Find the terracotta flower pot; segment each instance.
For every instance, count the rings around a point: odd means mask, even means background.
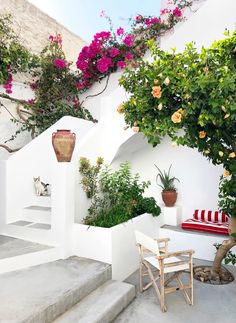
[[[162,191],[162,197],[163,201],[167,207],[171,207],[174,206],[175,203],[177,199],[177,192],[175,191]]]
[[[75,143],[76,135],[69,130],[67,130],[61,129],[63,130],[58,130],[52,134],[52,143],[58,162],[70,162],[75,145]]]

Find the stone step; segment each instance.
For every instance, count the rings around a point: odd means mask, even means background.
[[[61,258],[62,253],[62,249],[59,247],[48,246],[48,245],[36,243],[24,240],[2,235],[0,235],[0,273],[4,273],[13,271],[17,270],[31,266],[37,265],[51,261],[53,261]]]
[[[51,222],[51,207],[46,206],[42,206],[33,205],[26,207],[25,207],[22,212],[22,220],[37,223],[50,224]]]
[[[52,206],[51,205],[51,196],[35,196],[32,198],[31,205],[41,206],[48,207]]]
[[[56,245],[55,238],[52,233],[51,226],[50,224],[37,223],[26,221],[21,220],[15,222],[9,223],[2,226],[1,234],[17,238],[42,244],[51,245]]]
[[[131,302],[135,297],[135,286],[127,283],[110,280],[98,288],[77,304],[54,321],[53,323],[108,323],[113,321],[119,313],[121,313]]]
[[[22,270],[0,275],[0,322],[23,323],[47,323],[51,322],[66,311],[72,307],[98,287],[102,285],[111,278],[111,269],[110,265],[88,259],[80,258],[74,256],[64,260],[60,260]]]

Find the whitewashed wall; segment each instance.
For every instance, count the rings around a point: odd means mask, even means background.
[[[223,35],[226,28],[231,31],[235,30],[236,16],[236,0],[206,0],[200,7],[193,15],[177,28],[175,32],[169,37],[163,38],[161,42],[161,47],[164,51],[174,47],[179,51],[181,51],[185,48],[185,44],[189,43],[193,41],[195,42],[197,48],[201,48],[203,46],[207,47],[211,45],[214,40],[222,39],[226,36]]]
[[[112,164],[115,169],[119,164],[125,160],[130,161],[135,172],[139,172],[143,180],[149,179],[153,182],[146,195],[153,195],[161,204],[160,188],[155,184],[156,170],[153,163],[155,163],[162,169],[168,170],[168,167],[172,164],[172,173],[181,180],[177,186],[179,191],[178,204],[183,207],[183,219],[191,217],[192,213],[195,208],[217,209],[218,197],[218,188],[219,178],[223,171],[221,166],[214,166],[209,162],[195,150],[185,147],[173,147],[169,139],[165,138],[160,145],[153,149],[140,133],[131,137],[119,147],[116,157]],[[208,46],[216,39],[224,38],[223,33],[225,29],[233,30],[235,27],[236,16],[235,11],[236,1],[232,0],[209,0],[207,1],[200,1],[201,5],[197,11],[184,23],[177,28],[174,34],[163,38],[161,42],[161,47],[165,50],[175,47],[179,50],[183,49],[185,44],[191,41],[195,41],[197,47]],[[110,81],[107,89],[102,96],[90,98],[84,104],[91,109],[97,109],[98,117],[107,113],[107,106],[103,106],[103,101],[102,97],[107,96],[111,101],[110,107],[108,105],[109,112],[112,117],[110,121],[110,130],[115,125],[120,117],[116,112],[117,102],[124,100],[127,96],[120,88],[118,92],[112,89],[119,89],[117,77],[113,76]],[[104,87],[105,81],[103,80],[101,84],[91,89],[89,94],[94,94],[99,92]],[[104,141],[108,153],[114,146],[111,142],[108,146],[106,141]],[[109,131],[106,131],[106,136],[109,136]],[[117,131],[117,135],[123,134],[121,129],[120,134]],[[84,212],[81,208],[80,215]]]
[[[35,192],[33,182],[33,177],[40,176],[42,181],[46,183],[52,183],[52,174],[57,162],[55,154],[52,145],[52,133],[59,129],[69,129],[76,134],[77,139],[72,159],[73,166],[76,162],[76,157],[78,154],[79,145],[82,143],[90,129],[95,125],[91,122],[80,119],[71,117],[64,117],[35,139],[29,143],[23,148],[9,158],[6,162],[6,172],[7,184],[5,189],[6,199],[6,210],[5,208],[7,222],[12,222],[20,218],[23,207],[31,205],[35,195]],[[61,179],[57,179],[58,187]],[[52,191],[55,189],[52,186]],[[61,184],[63,185],[63,180]]]
[[[122,118],[116,111],[118,104],[126,100],[127,95],[123,89],[119,87],[118,80],[121,75],[119,71],[111,76],[106,90],[101,95],[87,98],[84,104],[100,121],[89,134],[80,149],[74,161],[77,166],[79,156],[87,156],[94,162],[98,156],[105,156],[105,163],[111,163],[116,154],[116,158],[113,163],[115,168],[120,161],[130,160],[133,166],[134,170],[140,172],[143,179],[151,179],[153,183],[148,192],[156,197],[160,202],[159,190],[154,182],[156,172],[153,164],[156,163],[163,169],[167,169],[170,164],[173,163],[173,174],[180,179],[178,204],[184,205],[184,211],[183,218],[188,217],[192,209],[196,207],[217,208],[217,193],[219,177],[222,171],[221,167],[216,167],[208,163],[208,161],[195,151],[190,149],[181,147],[177,148],[173,148],[167,138],[163,140],[162,144],[154,149],[146,143],[140,134],[133,136],[130,130],[126,131],[123,130],[124,122]],[[224,2],[216,0],[207,0],[195,14],[190,17],[188,21],[179,28],[174,35],[162,40],[162,46],[164,49],[175,46],[181,49],[190,39],[198,41],[198,48],[202,45],[208,45],[215,39],[221,38],[225,28],[234,29],[235,1],[225,0]],[[86,215],[87,202],[79,184],[80,179],[77,171],[76,173],[77,192],[76,205],[76,220],[79,221]],[[20,157],[15,157],[19,159],[19,167],[18,169],[8,173],[12,184],[15,178],[20,170],[33,163],[25,157],[20,160]],[[100,92],[106,84],[106,80],[102,80],[102,82],[94,87],[84,95],[84,98],[89,95],[94,95]],[[30,166],[35,171],[28,171],[28,177],[30,181],[37,168]],[[36,174],[45,174],[39,168]],[[209,17],[218,16],[218,18],[211,19],[209,24]],[[20,187],[19,185],[14,191],[16,195]],[[21,156],[21,151],[15,155]],[[45,164],[50,162],[44,159]],[[221,11],[227,12],[219,15]],[[34,148],[34,143],[30,146]],[[29,149],[29,154],[28,159],[31,153]]]

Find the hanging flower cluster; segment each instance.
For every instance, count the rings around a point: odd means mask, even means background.
[[[6,93],[9,94],[13,93],[12,92],[12,85],[13,77],[11,72],[10,71],[10,67],[7,67],[8,74],[8,78],[6,80],[3,85],[3,89],[4,88]]]
[[[121,26],[115,31],[103,31],[96,34],[95,35],[90,45],[83,47],[78,57],[76,64],[81,74],[80,80],[77,85],[78,88],[82,90],[90,87],[95,82],[101,79],[120,68],[121,69],[125,68],[128,64],[135,67],[137,59],[143,56],[147,49],[147,41],[158,38],[177,23],[183,19],[183,11],[185,6],[189,6],[190,1],[184,5],[176,6],[172,9],[164,8],[159,17],[137,15],[131,26],[131,31],[127,32]],[[106,16],[104,11],[102,11],[101,16],[107,18],[110,22],[110,18]],[[179,4],[183,3],[183,0],[179,0]]]

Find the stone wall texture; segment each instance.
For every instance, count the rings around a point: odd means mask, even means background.
[[[62,35],[63,43],[63,49],[66,55],[67,60],[75,63],[81,49],[87,43],[78,36],[70,31],[54,19],[50,17],[32,4],[25,0],[0,0],[0,15],[7,14],[12,14],[13,27],[22,40],[22,44],[34,53],[39,54],[43,48],[47,45],[49,35],[58,33]],[[2,105],[0,109],[0,144],[5,144],[5,142],[11,138],[20,127],[21,123],[16,124],[11,121],[12,118],[19,119],[19,117],[16,112],[16,103],[12,102],[9,100],[1,98]],[[12,97],[15,98],[26,100],[34,97],[34,94],[29,87],[23,82],[28,80],[29,75],[25,75],[20,73],[14,76],[13,89]],[[21,147],[31,141],[31,135],[26,131],[18,135],[15,140],[6,143],[9,147],[13,149]],[[0,147],[0,161],[7,158],[11,155],[4,149]],[[0,93],[4,92],[0,84]],[[71,67],[75,67],[75,64]]]
[[[24,45],[29,49],[38,54],[44,47],[47,44],[49,35],[58,33],[62,35],[63,43],[63,49],[65,52],[67,60],[75,62],[79,53],[81,49],[86,43],[84,40],[72,32],[32,4],[25,0],[0,0],[0,15],[7,13],[11,13],[13,20],[13,24],[14,28],[20,36],[23,41]]]

